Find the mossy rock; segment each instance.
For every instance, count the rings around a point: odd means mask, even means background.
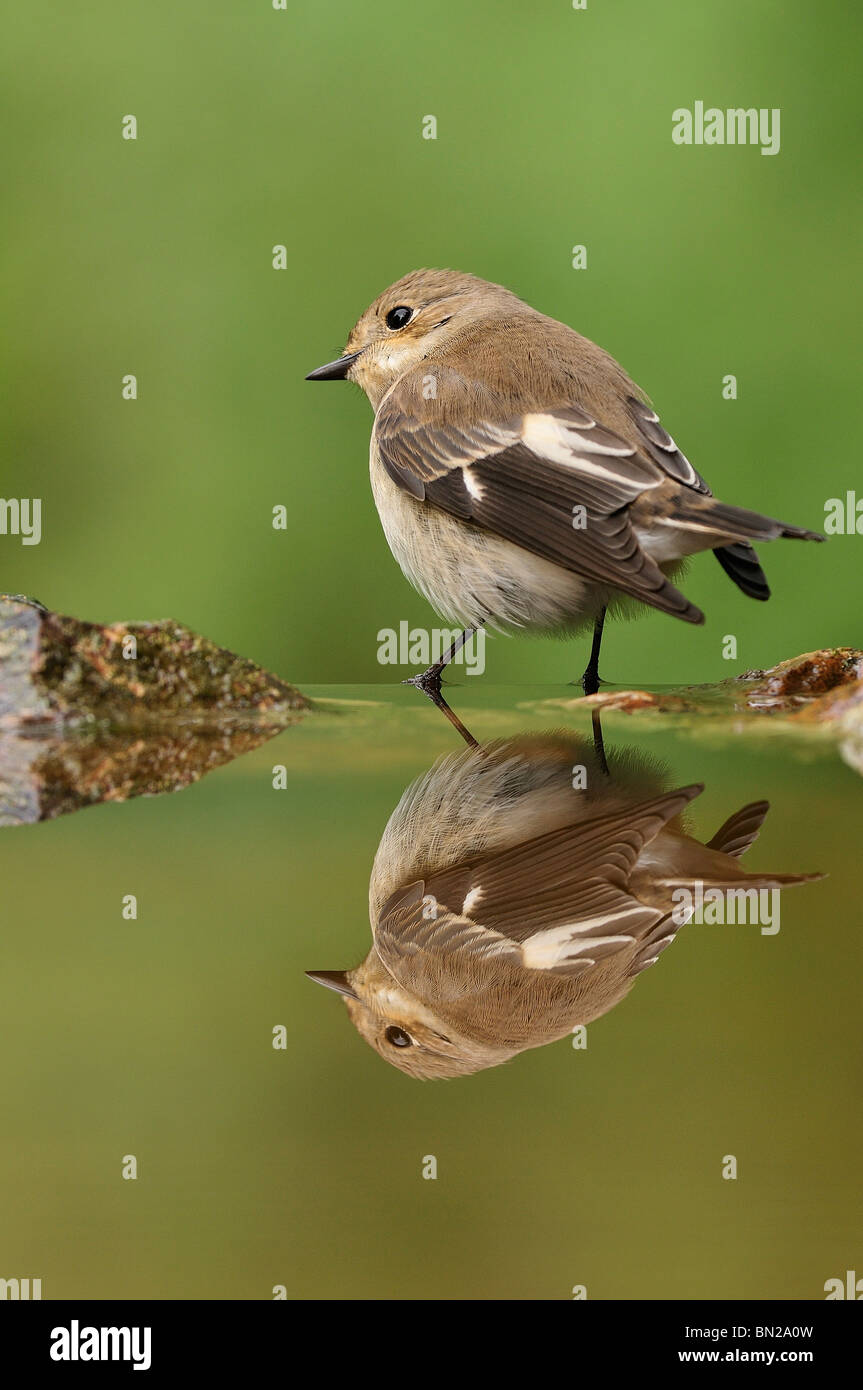
[[[296,688],[250,661],[220,647],[173,620],[99,625],[49,611],[33,599],[0,595],[0,724],[27,722],[101,723],[123,727],[184,722],[222,726],[230,722],[288,723],[311,705]]]

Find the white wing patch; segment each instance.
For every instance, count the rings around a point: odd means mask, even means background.
[[[630,935],[617,935],[581,937],[583,927],[581,923],[573,925],[568,924],[537,934],[522,945],[522,963],[527,968],[537,970],[553,970],[566,963],[580,961],[594,963],[598,959],[618,948],[633,943],[634,937]]]
[[[469,916],[482,899],[483,893],[481,886],[476,886],[470,890],[464,900],[461,912],[461,916]]]
[[[481,501],[484,494],[484,490],[482,486],[478,481],[469,467],[463,466],[461,470],[464,483],[469,494],[474,500]]]
[[[545,413],[534,413],[523,416],[521,433],[524,444],[539,456],[556,463],[571,467],[584,467],[587,463],[580,455],[587,453],[620,457],[631,457],[635,452],[633,448],[623,443],[615,446],[592,440],[590,431],[593,426],[578,427]],[[591,471],[598,469],[598,465],[591,463]]]

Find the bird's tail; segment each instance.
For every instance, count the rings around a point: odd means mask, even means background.
[[[687,533],[692,552],[709,548],[713,550],[722,568],[747,596],[764,602],[771,595],[768,583],[750,541],[766,541],[781,537],[817,541],[825,539],[819,533],[745,509],[722,503],[709,495],[678,496],[668,521]],[[712,543],[721,538],[731,543],[718,545]]]
[[[748,804],[727,819],[707,844],[680,834],[664,843],[657,841],[651,871],[665,901],[679,901],[675,894],[682,889],[694,895],[700,888],[705,895],[717,891],[732,894],[733,914],[726,920],[743,922],[755,905],[750,895],[764,889],[781,889],[823,879],[823,873],[778,874],[759,871],[749,873],[737,862],[756,839],[769,809],[769,803],[762,801]],[[675,937],[679,923],[669,911],[642,940],[629,968],[629,974],[634,976],[653,962]],[[640,898],[651,897],[642,884],[637,891]]]
[[[748,542],[740,541],[732,545],[716,547],[713,552],[724,571],[747,596],[760,601],[766,601],[770,596],[770,589],[754,548]]]
[[[819,533],[742,508],[720,502],[713,497],[695,493],[677,496],[669,517],[669,521],[685,530],[704,533],[704,543],[699,548],[716,548],[711,542],[715,539],[723,539],[729,542],[771,540],[781,537],[818,541],[823,541],[824,537]]]
[[[769,809],[769,802],[762,800],[747,804],[727,819],[707,843],[707,848],[739,858],[750,848],[757,838]]]
[[[661,879],[666,888],[685,887],[700,881],[705,887],[728,889],[745,885],[756,889],[792,886],[818,880],[825,876],[821,873],[770,873],[761,871],[749,872],[738,862],[756,840],[769,809],[767,800],[747,804],[727,819],[706,845],[688,836],[681,837],[674,847],[673,859]]]

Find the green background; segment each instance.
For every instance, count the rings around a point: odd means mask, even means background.
[[[399,573],[380,532],[366,474],[371,411],[356,387],[307,385],[304,374],[337,353],[356,317],[385,286],[417,265],[450,266],[501,282],[606,346],[651,395],[669,429],[722,498],[820,529],[826,501],[858,483],[857,337],[859,96],[851,75],[862,19],[851,5],[738,0],[714,6],[621,0],[575,12],[565,0],[525,7],[519,0],[442,0],[432,6],[321,0],[275,12],[268,0],[94,1],[83,8],[54,3],[12,7],[2,58],[5,153],[3,300],[11,326],[1,350],[5,387],[1,495],[43,497],[43,543],[32,549],[0,537],[0,586],[91,620],[173,617],[301,683],[392,679],[376,660],[378,629],[437,621]],[[777,543],[763,557],[775,595],[768,609],[741,596],[708,555],[693,562],[685,591],[708,615],[700,631],[655,614],[608,634],[604,675],[624,684],[712,679],[729,673],[721,639],[738,637],[738,668],[769,663],[820,645],[861,642],[856,538],[840,536],[823,548]],[[700,99],[707,105],[781,108],[781,152],[768,158],[755,147],[675,147],[671,111]],[[488,678],[500,682],[567,681],[583,669],[586,644],[497,639],[488,651]],[[121,377],[138,376],[139,400],[121,400]],[[571,269],[571,246],[588,246],[588,270]],[[721,399],[724,374],[738,376],[738,401]],[[122,116],[138,117],[138,141],[121,139]],[[271,269],[273,245],[288,246],[288,270]],[[437,116],[438,140],[421,139],[423,115]],[[288,507],[287,531],[272,530],[272,506]]]
[[[673,782],[707,781],[692,820],[704,839],[743,802],[765,796],[774,804],[749,868],[829,871],[829,879],[787,894],[777,938],[748,929],[688,929],[577,1053],[565,1041],[468,1080],[421,1085],[386,1067],[354,1034],[337,999],[305,981],[303,970],[353,966],[368,949],[367,881],[378,838],[405,785],[456,743],[453,731],[412,691],[371,686],[395,674],[375,661],[379,628],[437,622],[388,555],[366,476],[371,409],[354,387],[307,385],[304,373],[339,353],[354,320],[385,285],[417,265],[450,266],[500,281],[609,348],[652,396],[667,426],[721,498],[820,528],[826,500],[858,485],[858,88],[850,76],[862,19],[850,5],[757,0],[523,4],[523,0],[304,3],[277,13],[268,0],[14,5],[0,61],[5,131],[3,413],[0,495],[43,497],[43,543],[0,537],[0,587],[91,620],[172,617],[306,687],[382,700],[341,718],[316,717],[180,795],[104,806],[32,828],[0,831],[0,998],[5,1062],[0,1071],[0,1277],[42,1277],[44,1297],[267,1297],[278,1282],[294,1297],[566,1298],[582,1282],[592,1297],[823,1297],[824,1280],[860,1270],[859,777],[833,757],[795,757],[788,743],[616,730],[668,764]],[[775,593],[769,608],[743,598],[708,555],[693,561],[685,591],[708,615],[702,630],[654,614],[606,635],[604,675],[625,684],[711,680],[822,645],[861,643],[858,542],[842,536],[821,547],[777,543],[762,554]],[[560,723],[562,713],[518,707],[582,671],[585,647],[526,638],[491,643],[486,678],[462,681],[456,704],[480,739]],[[782,152],[672,145],[671,112],[695,102],[782,109]],[[121,896],[138,894],[139,922],[121,920]],[[422,1155],[439,1157],[439,1181],[421,1181]],[[138,1182],[119,1177],[125,1153],[139,1156]],[[739,1181],[721,1181],[721,1158],[738,1156]],[[139,400],[121,400],[121,378],[138,375]],[[289,767],[288,791],[271,789],[273,764]],[[588,245],[588,270],[571,269],[573,244]],[[724,635],[738,636],[738,662],[721,659]],[[438,141],[421,139],[423,115],[437,115]],[[288,270],[270,268],[274,244],[288,246]],[[722,400],[722,377],[738,376],[739,400]],[[277,1023],[289,1027],[289,1051],[269,1045]],[[137,142],[120,139],[126,113],[139,119]],[[288,531],[272,530],[274,505],[288,506]]]

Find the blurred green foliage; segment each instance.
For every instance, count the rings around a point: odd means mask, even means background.
[[[85,7],[14,4],[0,61],[5,157],[2,495],[44,498],[42,544],[0,537],[0,585],[90,620],[172,617],[300,683],[391,680],[375,659],[379,628],[436,621],[389,557],[366,478],[370,409],[354,388],[307,386],[303,374],[338,352],[355,318],[385,285],[417,265],[448,265],[500,281],[609,348],[653,397],[667,426],[722,498],[819,528],[825,500],[861,484],[857,457],[858,87],[851,79],[862,16],[847,4],[736,0],[717,6],[626,0],[573,12],[567,1],[443,0],[432,6],[323,0],[274,12],[268,0],[93,0]],[[769,795],[775,805],[752,863],[830,870],[832,878],[790,896],[777,939],[688,931],[578,1054],[563,1043],[462,1083],[420,1086],[387,1069],[354,1035],[338,1002],[304,980],[302,970],[353,965],[367,949],[366,883],[378,837],[401,791],[455,736],[411,691],[409,725],[382,706],[365,728],[315,719],[178,797],[105,807],[4,836],[0,1003],[8,1045],[0,1082],[4,1276],[42,1277],[45,1296],[265,1297],[280,1282],[292,1296],[566,1298],[576,1282],[596,1297],[815,1297],[857,1257],[860,1229],[849,1230],[860,1146],[856,891],[858,781],[850,770],[824,761],[817,776],[782,752],[644,740],[684,781],[708,780],[695,820],[708,833],[743,800]],[[709,616],[699,631],[656,615],[608,633],[604,674],[625,683],[715,679],[729,674],[720,640],[736,633],[740,665],[763,665],[817,645],[860,642],[858,542],[843,536],[820,548],[778,543],[763,555],[775,595],[768,609],[743,598],[708,556],[694,561],[685,589]],[[782,108],[782,152],[672,145],[671,111],[695,102]],[[491,645],[487,682],[563,682],[582,670],[584,649],[524,638]],[[480,715],[479,737],[515,731],[525,719]],[[270,766],[288,763],[291,791],[271,791]],[[140,922],[121,922],[120,897],[139,894]],[[139,1182],[120,1181],[122,1154],[139,1155]],[[420,1158],[438,1154],[439,1182],[420,1181]],[[738,1154],[740,1181],[720,1181],[724,1153]],[[289,1025],[290,1052],[272,1051],[275,1024]],[[124,374],[138,376],[138,401],[120,399]],[[573,244],[588,245],[588,270],[571,269]],[[121,140],[122,116],[138,117],[138,141]],[[437,115],[438,140],[421,139],[423,115]],[[736,374],[740,399],[723,401],[721,380]],[[276,243],[288,246],[287,271],[270,267]],[[271,528],[275,505],[288,506],[288,531]]]
[[[0,537],[1,585],[88,619],[173,617],[299,682],[392,679],[375,661],[379,628],[436,622],[388,555],[366,478],[370,410],[355,388],[307,386],[303,374],[337,353],[358,313],[393,279],[420,265],[454,266],[500,282],[608,347],[652,396],[667,426],[722,498],[820,528],[825,500],[859,484],[857,456],[858,90],[850,75],[861,33],[861,11],[845,4],[734,0],[719,6],[628,0],[575,12],[565,0],[525,7],[521,0],[442,0],[433,6],[322,0],[276,12],[268,0],[94,1],[85,7],[13,5],[2,57],[6,160],[1,287],[6,317],[1,495],[43,497],[43,542],[34,548]],[[721,637],[737,635],[740,665],[763,665],[817,645],[860,642],[858,540],[840,536],[823,548],[777,543],[763,557],[775,594],[769,609],[743,598],[709,556],[694,561],[685,588],[709,618],[697,631],[655,614],[608,634],[604,674],[625,683],[710,679],[729,673]],[[772,158],[753,147],[675,147],[671,111],[694,103],[782,108],[782,151]],[[568,681],[584,667],[584,645],[498,639],[489,650],[489,679],[515,682]],[[138,376],[139,400],[121,400],[121,377]],[[739,400],[722,400],[724,374],[738,376]],[[588,246],[588,269],[571,269],[573,244]],[[138,118],[137,142],[121,139],[122,116]],[[288,269],[272,270],[272,246],[288,246]],[[272,507],[288,506],[288,530],[272,530]],[[437,116],[438,140],[421,139],[423,115]]]

